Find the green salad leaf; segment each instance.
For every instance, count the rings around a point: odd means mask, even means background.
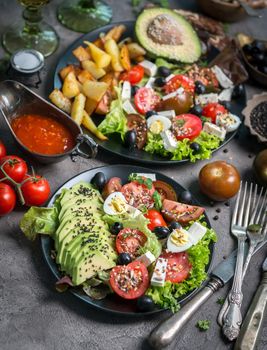
[[[207,277],[206,271],[205,270],[209,260],[210,253],[209,244],[216,241],[216,234],[214,230],[208,228],[206,233],[202,239],[196,245],[191,247],[188,251],[190,263],[192,264],[192,269],[189,278],[180,283],[176,283],[174,284],[168,281],[165,283],[164,287],[160,287],[150,286],[147,293],[153,300],[158,305],[163,308],[170,308],[174,312],[178,311],[180,306],[177,299],[185,295],[189,292],[196,288],[200,287],[202,283]],[[197,221],[207,228],[207,223],[201,218]]]
[[[207,320],[199,320],[196,325],[196,327],[198,327],[200,331],[207,331],[210,327],[210,325],[211,321]]]

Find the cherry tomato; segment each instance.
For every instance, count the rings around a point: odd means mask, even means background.
[[[206,117],[211,118],[212,122],[215,123],[216,123],[216,119],[217,115],[222,114],[228,113],[224,106],[218,103],[209,103],[203,108],[202,113],[202,115]]]
[[[178,94],[174,97],[169,98],[165,100],[161,100],[161,101],[157,108],[159,111],[164,110],[175,110],[176,115],[187,113],[191,108],[193,104],[193,98],[192,96],[189,92],[185,91],[183,92],[184,93]]]
[[[102,194],[103,198],[106,199],[111,193],[121,191],[122,186],[121,181],[122,180],[118,177],[113,177],[108,180],[108,181],[105,185]]]
[[[140,247],[144,246],[145,242],[146,243],[147,239],[146,235],[142,232],[136,229],[124,228],[126,229],[121,230],[117,236],[116,239],[116,248],[119,254],[120,253],[129,253],[132,259],[136,258],[138,255],[138,251]]]
[[[178,222],[183,225],[187,224],[188,222],[197,220],[204,212],[206,210],[203,208],[198,206],[194,206],[166,199],[163,202],[162,210],[161,211],[165,219],[170,222],[174,221]]]
[[[183,281],[188,278],[192,267],[189,260],[188,254],[185,252],[177,253],[165,252],[159,257],[166,259],[167,259],[166,281],[170,281],[172,283],[179,283]]]
[[[2,141],[0,139],[0,160],[4,157],[6,156],[6,149]]]
[[[201,170],[199,174],[199,182],[201,191],[205,194],[210,198],[217,201],[223,201],[228,199],[234,196],[238,192],[240,185],[240,174],[234,166],[223,161],[216,161],[208,164],[204,166]]]
[[[148,189],[146,186],[135,181],[129,182],[131,183],[126,184],[122,187],[121,191],[129,204],[137,208],[141,207],[145,207],[149,209],[153,208],[154,204],[153,194],[155,190],[153,184],[151,189]]]
[[[160,101],[160,96],[151,88],[143,87],[138,90],[134,97],[134,99],[135,105],[139,113],[144,114],[147,112],[155,109],[157,105]]]
[[[49,197],[50,193],[50,186],[48,181],[44,178],[38,175],[33,176],[35,177],[28,176],[28,179],[21,185],[21,189],[25,202],[26,205],[31,206],[38,206],[42,205],[46,202]]]
[[[25,177],[26,174],[28,170],[26,163],[24,160],[16,156],[10,155],[11,156],[6,156],[1,159],[0,164],[1,165],[5,164],[3,167],[3,169],[9,177],[18,183],[21,183]],[[1,178],[5,177],[5,175],[0,169],[0,178]],[[11,182],[7,180],[6,183],[12,184]]]
[[[128,81],[133,85],[139,83],[142,79],[144,75],[144,69],[142,66],[138,65],[137,65],[133,67],[129,70],[130,71],[125,72],[120,75],[120,80],[127,81]]]
[[[176,75],[172,78],[165,84],[164,89],[165,93],[168,94],[175,91],[181,87],[186,91],[192,94],[194,94],[195,84],[193,80],[187,76],[178,74],[179,75]]]
[[[161,198],[162,200],[167,199],[177,201],[177,195],[175,191],[172,186],[165,182],[160,180],[158,180],[153,182],[153,185],[157,191],[158,191],[161,196]]]
[[[145,293],[149,285],[149,276],[148,271],[146,267],[141,261],[135,261],[127,265],[115,266],[112,270],[110,274],[110,284],[113,291],[121,297],[125,299],[136,299],[141,296]]]
[[[12,187],[7,184],[0,182],[0,217],[9,213],[14,209],[16,202],[16,196],[15,192]]]
[[[163,217],[160,212],[156,211],[158,210],[150,209],[152,210],[148,210],[148,211],[144,216],[149,219],[150,223],[148,224],[148,228],[152,231],[153,231],[155,227],[162,226],[167,226],[167,225]]]
[[[202,123],[199,117],[196,116],[192,114],[182,114],[173,118],[172,123],[172,129],[175,135],[178,140],[182,140],[186,138],[192,140],[197,137],[200,133],[202,129]]]
[[[135,130],[136,134],[136,145],[138,149],[142,149],[146,143],[147,139],[147,125],[146,120],[139,115],[137,114],[129,114],[127,117],[127,126],[129,130]]]

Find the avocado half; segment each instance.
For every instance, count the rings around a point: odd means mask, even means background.
[[[135,29],[136,36],[141,45],[145,48],[150,55],[178,61],[185,63],[192,63],[198,60],[201,54],[201,43],[196,33],[190,23],[185,18],[171,10],[160,8],[145,9],[138,17],[136,22]]]

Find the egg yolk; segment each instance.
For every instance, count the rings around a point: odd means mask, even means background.
[[[188,235],[186,231],[185,230],[177,229],[173,231],[170,238],[171,238],[171,242],[177,246],[181,246],[187,243],[188,243]]]

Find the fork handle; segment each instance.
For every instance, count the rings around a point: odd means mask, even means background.
[[[222,330],[224,335],[231,341],[237,338],[238,334],[239,334],[240,328],[242,322],[241,305],[243,297],[242,290],[242,272],[243,268],[244,256],[245,241],[246,237],[238,237],[238,248],[236,265],[233,283],[232,288],[228,296],[229,306],[223,318],[223,326]]]

